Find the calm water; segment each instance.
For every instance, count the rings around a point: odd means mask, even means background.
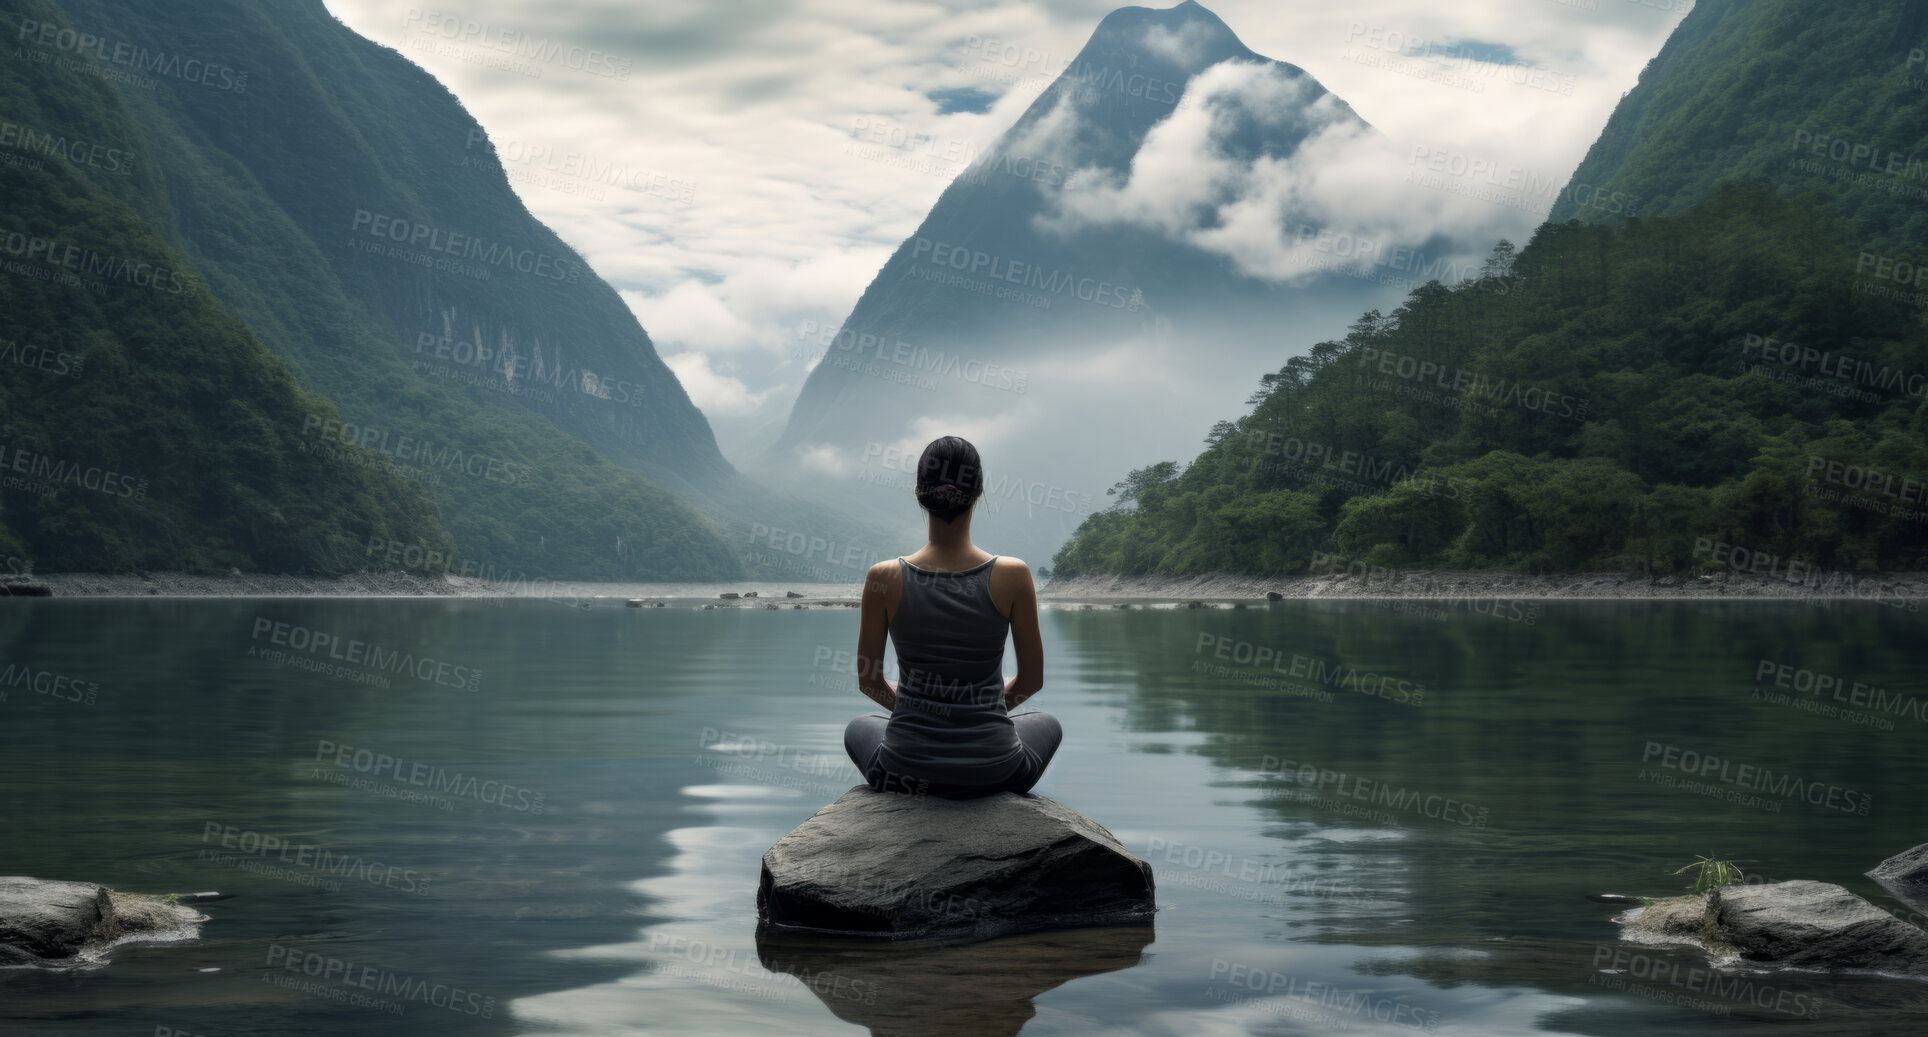
[[[1859,876],[1883,857],[1928,838],[1922,714],[1886,713],[1888,729],[1756,697],[1756,673],[1781,665],[1927,697],[1921,619],[1875,605],[1576,603],[1428,615],[1369,604],[1291,602],[1243,610],[1047,611],[1047,687],[1034,702],[1063,719],[1068,740],[1039,790],[1098,820],[1155,867],[1160,907],[1155,927],[1024,937],[959,949],[756,943],[753,899],[761,851],[857,780],[839,749],[843,721],[866,707],[847,677],[855,611],[572,608],[545,601],[51,600],[0,606],[1,873],[90,880],[141,892],[228,892],[195,942],[124,947],[100,970],[0,972],[0,1032],[81,1034],[536,1033],[1057,1033],[1904,1034],[1928,1030],[1928,983],[1728,973],[1711,992],[1698,955],[1623,946],[1591,892],[1672,893],[1687,879],[1668,874],[1700,853],[1745,860],[1759,876],[1837,881],[1895,911],[1916,911]],[[1719,783],[1689,789],[1683,766],[1708,755],[1812,782],[1818,802]],[[409,669],[374,684],[290,662],[328,660],[328,638],[411,654]],[[1314,682],[1319,667],[1361,675],[1337,690]]]

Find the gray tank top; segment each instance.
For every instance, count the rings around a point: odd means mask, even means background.
[[[963,785],[996,783],[1010,777],[1024,763],[1023,746],[1003,705],[1004,680],[1001,669],[1009,622],[994,606],[988,587],[995,557],[968,570],[947,572],[924,570],[899,557],[902,586],[900,605],[888,628],[895,647],[899,669],[897,702],[882,739],[878,758],[890,773],[938,783]]]

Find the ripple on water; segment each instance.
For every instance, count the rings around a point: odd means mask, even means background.
[[[798,790],[756,785],[688,785],[680,790],[686,795],[707,799],[730,800],[756,800],[776,798],[792,798]]]

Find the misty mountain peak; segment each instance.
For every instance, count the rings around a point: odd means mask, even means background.
[[[1073,65],[1116,64],[1127,67],[1157,69],[1190,77],[1222,61],[1234,59],[1263,60],[1246,46],[1220,17],[1193,0],[1188,0],[1173,7],[1164,9],[1131,6],[1117,9],[1103,19]]]

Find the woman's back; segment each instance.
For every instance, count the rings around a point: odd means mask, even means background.
[[[901,584],[898,607],[888,626],[896,650],[899,670],[896,704],[882,740],[881,761],[891,773],[914,775],[938,783],[977,784],[1001,782],[1023,763],[1023,749],[1004,705],[1003,655],[1010,624],[994,603],[990,588],[995,557],[978,565],[958,572],[930,571],[898,558]]]

